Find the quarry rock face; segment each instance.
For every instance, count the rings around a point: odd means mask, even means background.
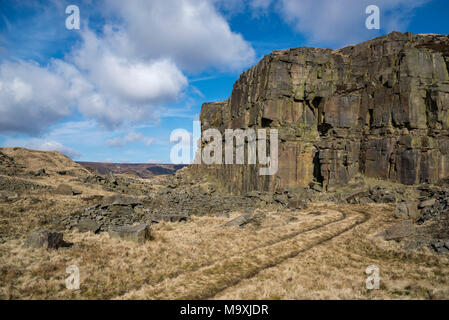
[[[304,47],[286,50],[276,51],[265,57],[255,66],[243,73],[234,85],[231,97],[223,102],[203,104],[200,117],[202,129],[216,128],[224,134],[224,129],[273,128],[279,131],[279,168],[276,174],[271,176],[259,176],[259,165],[197,165],[194,170],[206,171],[225,185],[230,192],[240,194],[255,190],[270,191],[319,183],[326,191],[345,184],[358,173],[370,177],[393,181],[408,185],[426,182],[431,183],[449,176],[449,37],[445,35],[422,35],[394,33],[338,50],[308,48]]]

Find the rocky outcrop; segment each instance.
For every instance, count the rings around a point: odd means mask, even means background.
[[[71,244],[63,240],[63,234],[58,232],[54,232],[46,230],[40,230],[31,233],[28,237],[25,243],[26,247],[34,248],[57,249],[63,247],[67,247],[71,245]]]
[[[276,51],[265,57],[255,66],[243,73],[234,85],[231,97],[223,102],[203,104],[200,117],[203,131],[215,127],[223,133],[225,129],[276,128],[279,132],[279,170],[274,176],[259,176],[258,165],[197,165],[193,170],[199,172],[208,171],[210,175],[222,181],[230,193],[243,194],[253,190],[270,191],[319,183],[326,191],[346,183],[358,173],[373,177],[409,185],[427,182],[432,183],[449,176],[449,37],[444,35],[422,35],[394,33],[356,45],[337,50],[308,48],[304,47],[286,50]]]

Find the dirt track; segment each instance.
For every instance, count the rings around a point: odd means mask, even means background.
[[[122,298],[131,298],[142,297],[156,299],[164,299],[176,297],[178,299],[208,299],[213,298],[222,291],[238,284],[243,280],[252,278],[265,269],[273,268],[284,261],[336,237],[362,223],[366,222],[369,218],[369,214],[363,212],[348,210],[341,212],[327,209],[327,214],[335,216],[334,219],[294,233],[283,236],[275,242],[271,242],[229,257],[225,259],[182,274],[172,279],[150,286],[145,286],[136,291],[125,294]]]
[[[154,239],[143,246],[110,238],[105,234],[94,235],[89,233],[69,232],[64,235],[66,239],[77,244],[72,250],[54,251],[23,248],[20,240],[8,242],[0,246],[0,257],[2,261],[0,296],[6,298],[82,299],[86,298],[107,299],[322,299],[448,298],[449,294],[449,276],[444,272],[449,266],[449,259],[445,256],[435,254],[429,251],[404,252],[398,245],[373,236],[396,222],[392,214],[394,206],[388,205],[340,205],[322,203],[312,205],[306,210],[297,211],[265,212],[257,223],[250,223],[242,227],[222,227],[228,218],[207,217],[193,217],[188,223],[162,223],[154,226]],[[81,272],[81,290],[74,292],[64,288],[65,268],[72,264],[79,265]],[[368,291],[365,287],[365,268],[372,264],[379,266],[381,273],[381,290]],[[231,218],[240,214],[236,211]]]

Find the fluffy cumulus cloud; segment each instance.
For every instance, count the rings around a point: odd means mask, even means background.
[[[88,29],[83,34],[83,45],[72,53],[71,58],[76,66],[84,73],[89,81],[95,88],[95,92],[80,98],[78,106],[81,113],[85,116],[95,118],[108,127],[116,127],[126,122],[136,123],[150,120],[156,117],[155,111],[160,104],[177,99],[187,84],[187,79],[174,63],[166,58],[154,60],[147,60],[132,56],[125,55],[114,49],[109,38],[100,38]]]
[[[191,72],[199,72],[210,67],[227,70],[231,69],[238,70],[254,62],[255,52],[251,45],[239,34],[231,31],[229,24],[216,9],[211,0],[154,0],[150,1],[134,0],[127,1],[125,6],[121,0],[106,0],[106,9],[115,14],[119,12],[126,25],[126,29],[122,29],[116,25],[106,31],[111,42],[119,51],[144,58],[169,57],[182,69]]]
[[[87,22],[80,31],[81,41],[61,60],[53,60],[46,65],[18,60],[11,62],[4,60],[0,65],[0,132],[16,132],[34,134],[44,131],[51,125],[71,115],[76,111],[88,119],[93,119],[106,128],[114,129],[126,124],[130,125],[142,122],[157,120],[163,105],[183,97],[188,84],[186,73],[196,73],[212,68],[219,70],[239,70],[253,62],[255,55],[253,48],[240,34],[231,31],[229,24],[209,0],[156,0],[152,1],[136,0],[127,1],[126,5],[117,0],[104,0],[102,13],[104,22],[101,28],[90,29]]]
[[[74,100],[88,90],[88,84],[81,78],[75,68],[60,60],[53,60],[47,67],[42,67],[35,63],[20,61],[6,62],[0,65],[0,132],[16,132],[35,133],[42,130],[51,124],[71,114]],[[66,79],[68,75],[73,76],[70,80]]]
[[[418,7],[429,1],[429,0],[318,0],[280,0],[275,4],[282,17],[298,31],[313,43],[323,43],[336,46],[351,44],[371,38],[374,32],[365,28],[365,21],[368,16],[365,12],[368,5],[376,5],[380,8],[381,16],[381,29],[386,32],[397,31],[402,31],[407,27],[412,11]]]

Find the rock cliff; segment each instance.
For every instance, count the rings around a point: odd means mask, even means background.
[[[302,47],[274,52],[266,56],[255,66],[243,73],[234,85],[231,97],[227,101],[203,104],[200,117],[203,131],[209,128],[216,128],[223,132],[228,128],[275,128],[279,130],[279,170],[275,176],[259,176],[257,165],[199,165],[200,169],[223,181],[230,192],[241,194],[252,190],[271,191],[317,183],[328,189],[345,184],[358,173],[368,176],[407,184],[430,183],[449,176],[449,37],[445,35],[422,35],[394,32],[385,36],[337,50]]]

